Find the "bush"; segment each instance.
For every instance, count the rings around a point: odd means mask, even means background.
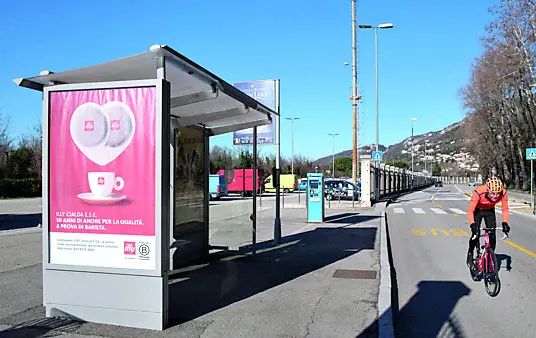
[[[19,179],[11,179],[0,179],[0,198],[32,197],[42,197],[41,187],[42,183],[40,179],[35,178]]]

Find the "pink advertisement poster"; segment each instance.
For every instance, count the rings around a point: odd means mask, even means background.
[[[50,263],[138,269],[155,269],[155,194],[156,126],[156,87],[141,87],[49,92],[49,203]]]

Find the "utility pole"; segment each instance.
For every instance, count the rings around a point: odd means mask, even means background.
[[[291,122],[292,124],[291,140],[292,148],[291,168],[291,173],[293,176],[294,172],[294,120],[297,120],[301,118],[293,117],[289,117],[285,119],[292,121]]]
[[[357,38],[356,15],[357,17],[356,8],[356,0],[352,0],[352,75],[353,79],[352,88],[352,98],[353,120],[353,137],[352,166],[353,167],[352,174],[352,182],[357,183],[358,163],[358,101],[359,103],[357,80]]]
[[[413,189],[414,171],[414,121],[417,121],[418,119],[414,117],[413,119],[412,117],[412,124],[411,133],[412,137],[411,144],[411,163],[412,181],[412,187]]]

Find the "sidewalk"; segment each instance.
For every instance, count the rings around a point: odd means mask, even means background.
[[[281,209],[283,236],[282,244],[276,247],[272,246],[273,210],[259,212],[257,218],[258,235],[257,254],[219,253],[203,264],[185,269],[170,281],[169,328],[161,332],[55,319],[44,318],[44,308],[38,305],[16,312],[9,310],[4,314],[0,308],[0,336],[21,337],[44,335],[68,335],[72,337],[96,336],[105,337],[250,337],[377,337],[378,298],[380,279],[380,211],[373,208],[354,210],[326,210],[327,221],[321,224],[307,224],[305,218],[305,209]],[[41,304],[41,266],[36,262],[24,273],[12,274],[8,271],[0,274],[0,285],[5,285],[8,278],[11,287],[3,290],[11,294],[27,280],[35,280],[33,294],[24,296],[28,304]],[[18,299],[1,292],[0,304],[19,308]],[[4,255],[2,241],[0,236],[0,256]],[[12,243],[15,236],[9,236]]]

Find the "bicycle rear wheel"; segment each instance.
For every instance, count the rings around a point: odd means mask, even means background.
[[[493,250],[489,247],[485,250],[484,279],[485,287],[487,292],[490,297],[495,297],[499,294],[501,287],[501,283],[499,277],[499,273],[497,261],[496,256]]]

